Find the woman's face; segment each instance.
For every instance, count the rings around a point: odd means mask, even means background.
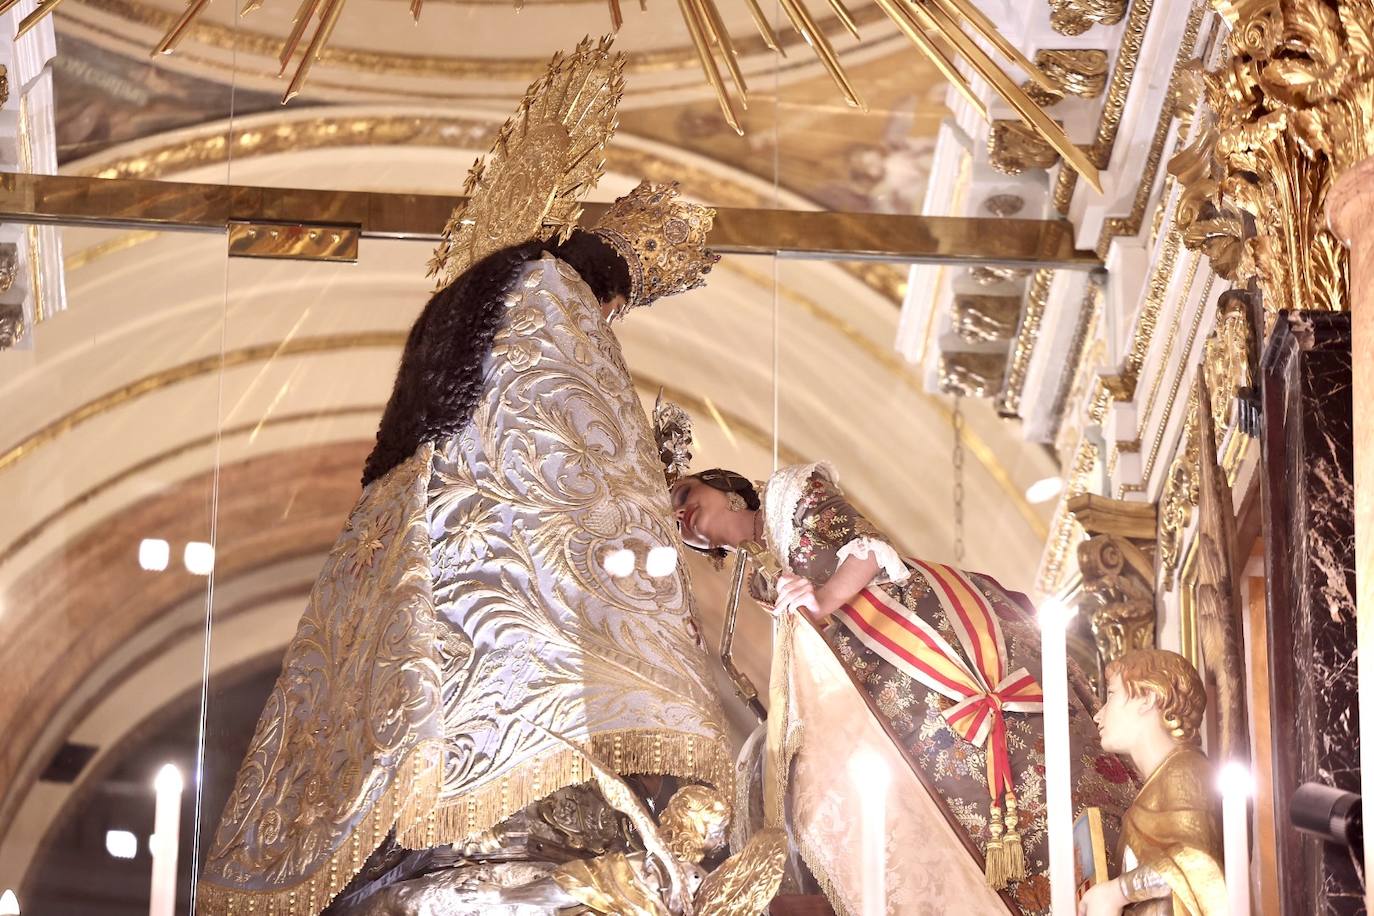
[[[692,477],[688,477],[676,482],[671,491],[674,515],[683,539],[687,545],[703,550],[726,546],[735,546],[729,540],[731,528],[728,522],[731,510],[725,493]]]

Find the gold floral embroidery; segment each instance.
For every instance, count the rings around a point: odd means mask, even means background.
[[[517,339],[494,345],[491,351],[493,357],[507,360],[517,372],[523,372],[534,368],[541,362],[542,355],[538,344],[528,339]]]

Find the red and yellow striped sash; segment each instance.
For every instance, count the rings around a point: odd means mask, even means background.
[[[952,567],[912,560],[911,565],[929,581],[964,652],[957,651],[930,625],[879,588],[867,588],[837,612],[838,618],[862,643],[903,672],[956,703],[943,714],[953,732],[976,746],[987,745],[987,770],[990,795],[995,803],[1014,788],[1006,736],[1004,712],[1038,713],[1044,708],[1041,688],[1024,667],[1009,673],[1005,642],[997,617],[986,597],[966,575]]]

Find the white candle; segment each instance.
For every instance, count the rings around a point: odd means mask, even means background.
[[[154,833],[150,840],[152,856],[152,874],[150,904],[150,916],[175,916],[177,893],[177,856],[179,841],[179,826],[183,780],[178,768],[169,762],[160,769],[155,780],[155,810]]]
[[[1074,880],[1073,809],[1069,721],[1066,628],[1077,609],[1055,600],[1049,600],[1040,607],[1039,618],[1042,634],[1042,683],[1044,699],[1044,723],[1049,873],[1051,892],[1051,911],[1054,916],[1074,916],[1076,909]]]
[[[1253,778],[1250,771],[1243,763],[1231,762],[1222,767],[1218,777],[1218,786],[1222,795],[1223,815],[1224,867],[1231,916],[1250,916],[1250,889],[1248,827],[1248,800],[1253,790]]]
[[[850,776],[860,789],[861,805],[861,852],[863,896],[862,905],[862,916],[886,916],[885,885],[886,865],[885,861],[886,833],[885,819],[886,797],[890,783],[890,774],[884,761],[870,749],[860,749],[851,756],[849,763]]]

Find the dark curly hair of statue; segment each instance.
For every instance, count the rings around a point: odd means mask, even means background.
[[[754,485],[747,477],[730,470],[721,468],[714,468],[688,475],[686,479],[695,479],[721,492],[738,494],[743,498],[747,508],[752,511],[758,511],[762,503]],[[729,554],[725,548],[702,549],[684,545],[700,553],[723,559]]]
[[[590,233],[577,230],[561,245],[535,240],[492,253],[472,266],[448,286],[433,295],[409,333],[391,395],[380,421],[376,444],[365,462],[362,483],[366,486],[409,458],[423,442],[437,442],[458,433],[470,420],[483,391],[483,365],[506,315],[504,300],[524,265],[547,251],[575,269],[600,303],[631,292],[628,266],[610,245]]]

